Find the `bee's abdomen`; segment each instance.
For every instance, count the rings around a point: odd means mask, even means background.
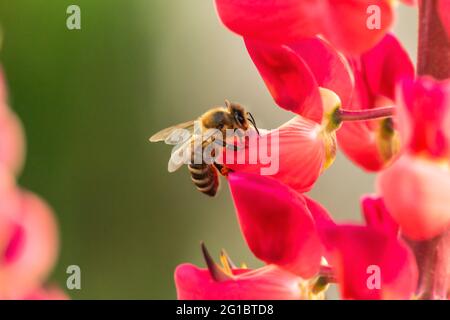
[[[191,178],[194,183],[199,191],[207,195],[212,197],[216,195],[219,185],[219,180],[217,170],[214,166],[206,164],[189,164],[188,166],[191,176]]]

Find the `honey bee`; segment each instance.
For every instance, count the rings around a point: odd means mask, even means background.
[[[176,131],[182,129],[186,130],[190,133],[189,137],[184,139],[174,150],[168,164],[168,171],[173,172],[179,169],[184,163],[175,160],[178,155],[186,151],[191,152],[188,167],[192,181],[200,192],[212,197],[216,195],[219,188],[219,179],[218,172],[226,176],[227,170],[224,166],[217,163],[208,164],[204,161],[197,163],[193,161],[195,150],[193,147],[196,136],[194,133],[194,126],[196,121],[200,124],[201,144],[202,149],[215,142],[221,146],[237,150],[237,145],[233,145],[227,144],[225,137],[226,131],[228,129],[247,131],[251,126],[259,133],[256,123],[251,113],[247,112],[243,106],[237,103],[232,103],[226,100],[225,106],[215,107],[202,114],[198,119],[186,122],[166,128],[153,135],[149,140],[153,142],[165,141],[167,143]],[[208,129],[218,129],[221,133],[221,137],[204,135]]]

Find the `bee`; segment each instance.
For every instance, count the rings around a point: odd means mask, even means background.
[[[219,174],[226,175],[228,171],[223,165],[216,163],[208,164],[203,159],[201,163],[194,163],[194,158],[195,148],[191,148],[197,135],[193,134],[196,120],[200,124],[201,144],[202,149],[215,142],[221,146],[237,150],[237,146],[228,144],[225,138],[227,129],[247,131],[252,126],[259,135],[259,131],[255,121],[251,113],[247,112],[243,106],[237,103],[232,103],[225,99],[225,106],[215,107],[202,114],[198,119],[186,122],[166,128],[153,135],[149,140],[153,142],[168,141],[176,131],[182,129],[186,130],[190,133],[189,137],[184,139],[174,150],[168,164],[168,171],[173,172],[179,169],[184,163],[175,160],[178,155],[189,150],[191,153],[188,168],[192,180],[198,190],[207,195],[212,197],[216,195],[219,188]],[[203,134],[209,129],[217,129],[222,133],[222,138],[213,137]]]

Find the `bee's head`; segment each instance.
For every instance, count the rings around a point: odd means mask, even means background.
[[[250,113],[245,111],[244,107],[237,103],[233,103],[227,100],[225,100],[226,107],[227,107],[230,113],[233,117],[237,125],[237,127],[243,130],[247,130],[249,128],[250,124],[251,123],[258,133],[259,134],[255,121],[253,117]]]
[[[236,122],[236,127],[243,130],[247,130],[249,126],[249,124],[245,109],[239,104],[230,102],[231,101],[226,100],[225,103],[230,113],[233,117],[235,124]]]

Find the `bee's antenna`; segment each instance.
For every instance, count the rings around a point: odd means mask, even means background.
[[[248,119],[253,125],[255,129],[259,136],[260,136],[260,133],[257,127],[256,122],[253,116],[250,112],[247,112],[247,114],[248,114],[250,118]]]

